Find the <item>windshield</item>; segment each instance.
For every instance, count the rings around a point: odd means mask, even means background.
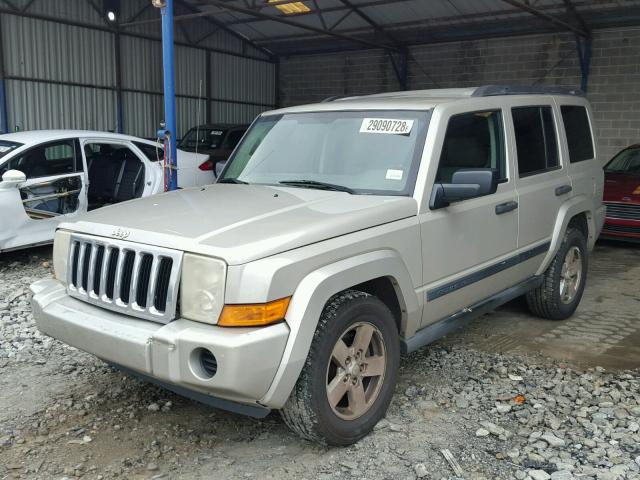
[[[220,129],[213,129],[193,128],[185,134],[178,146],[180,148],[187,148],[191,149],[200,148],[208,150],[220,148],[221,146],[224,135],[224,130]]]
[[[23,145],[23,144],[15,142],[0,140],[0,158],[2,158],[17,148],[18,148]]]
[[[640,148],[634,147],[625,150],[621,152],[610,161],[604,168],[606,172],[615,173],[627,174],[629,175],[640,176]]]
[[[388,195],[411,195],[426,134],[431,111],[332,111],[263,116],[256,121],[234,153],[220,181],[256,184],[285,185],[303,188],[318,188],[347,191],[351,193],[366,193]]]

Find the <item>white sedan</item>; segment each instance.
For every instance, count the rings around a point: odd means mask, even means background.
[[[163,146],[156,142],[130,136],[103,132],[60,130],[29,131],[0,135],[0,252],[52,242],[55,229],[60,222],[70,220],[90,210],[133,199],[164,192],[164,184],[162,166]],[[200,167],[207,162],[209,156],[177,150],[178,186],[182,188],[213,183],[215,179],[212,171]]]

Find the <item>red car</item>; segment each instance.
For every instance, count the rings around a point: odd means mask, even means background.
[[[606,218],[601,237],[615,239],[640,241],[640,143],[629,147],[621,151],[604,167],[605,179],[604,202],[607,208]]]

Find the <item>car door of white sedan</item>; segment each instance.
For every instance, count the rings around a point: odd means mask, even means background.
[[[38,145],[16,155],[3,164],[3,170],[19,170],[26,176],[27,180],[11,188],[0,189],[0,208],[2,212],[0,223],[0,251],[47,243],[52,241],[56,226],[62,221],[66,221],[86,211],[86,192],[84,168],[77,139],[64,139]]]

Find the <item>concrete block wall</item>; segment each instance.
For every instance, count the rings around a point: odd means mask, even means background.
[[[531,84],[580,86],[581,76],[574,35],[567,33],[513,37],[417,46],[410,49],[411,57],[408,70],[408,89],[470,86],[486,84]],[[640,26],[595,31],[593,37],[593,54],[589,83],[588,96],[594,108],[600,158],[604,162],[626,145],[640,142]],[[399,84],[388,56],[380,51],[368,50],[335,54],[290,57],[281,59],[279,86],[282,105],[293,105],[315,102],[334,95],[354,95],[399,90]]]

